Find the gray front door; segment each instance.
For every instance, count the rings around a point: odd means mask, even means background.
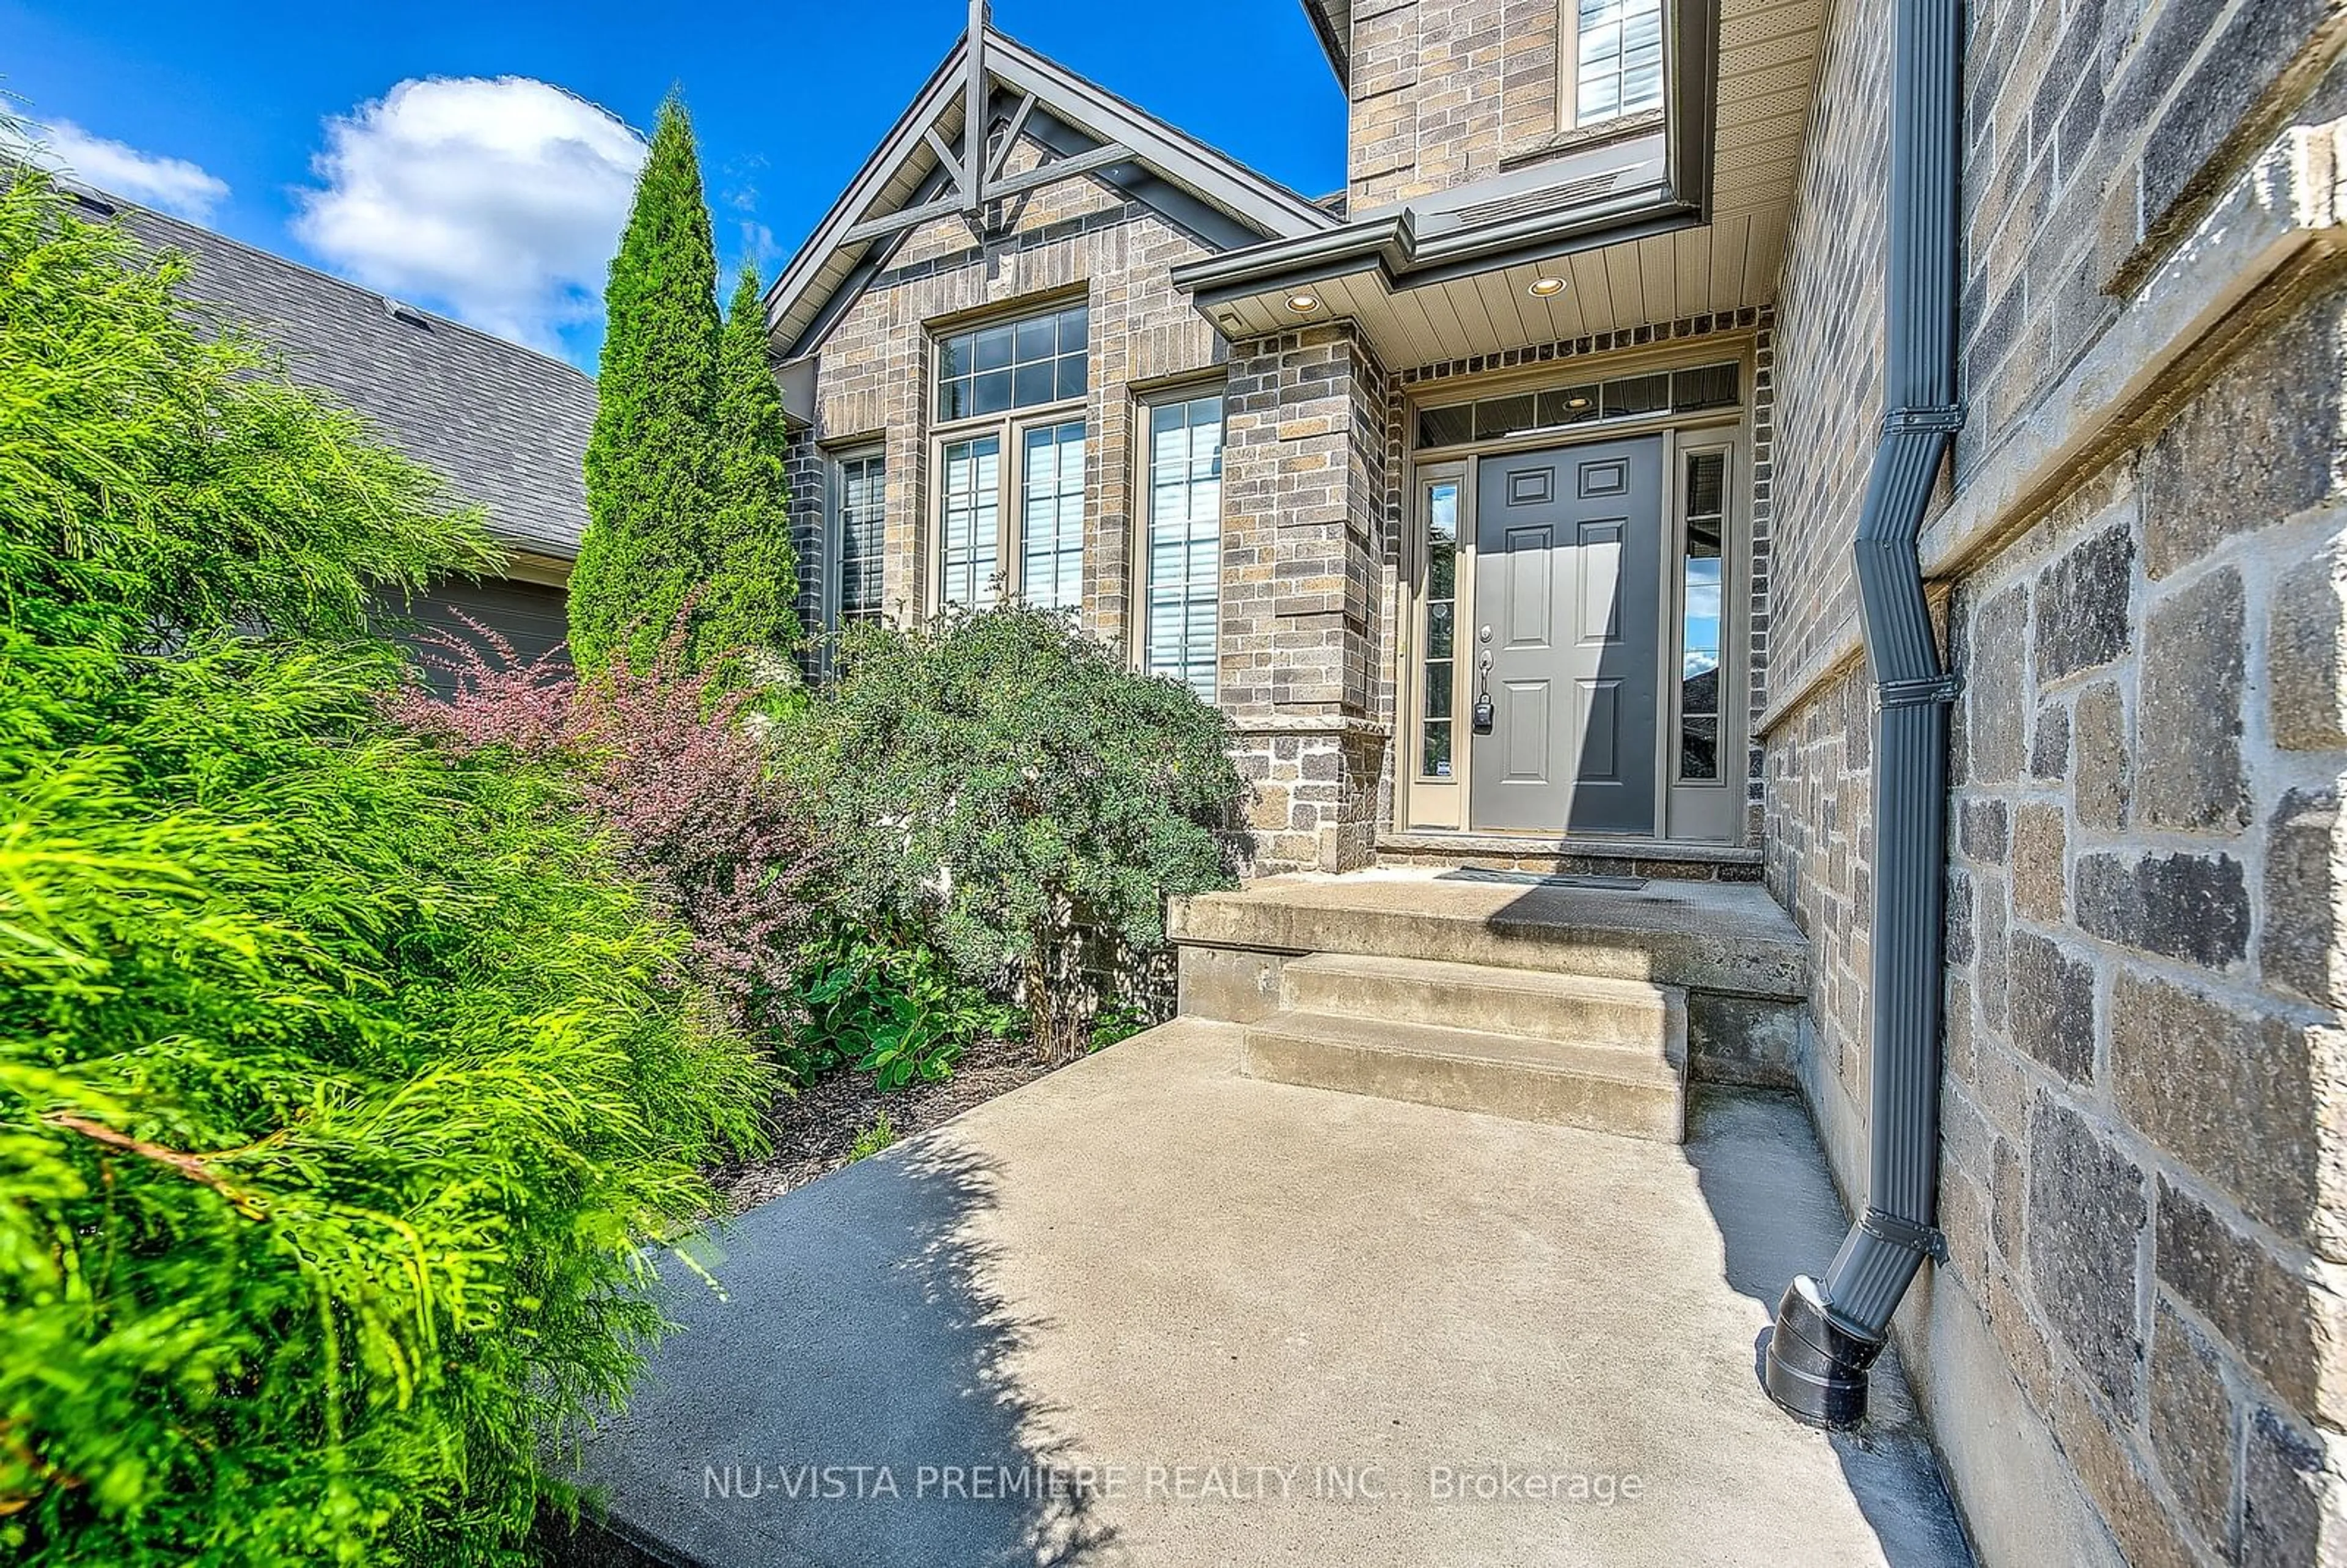
[[[1471,828],[1650,835],[1655,828],[1662,473],[1659,436],[1482,458],[1478,474],[1471,700],[1491,702],[1491,723],[1471,739]]]

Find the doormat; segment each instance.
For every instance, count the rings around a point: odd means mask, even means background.
[[[1578,887],[1621,891],[1635,891],[1645,887],[1647,879],[1643,877],[1578,874],[1546,874],[1469,865],[1445,871],[1435,879],[1515,885]]]

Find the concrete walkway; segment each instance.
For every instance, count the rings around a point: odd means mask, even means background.
[[[1768,1094],[1700,1097],[1685,1149],[1254,1081],[1236,1074],[1236,1029],[1184,1021],[1153,1030],[749,1214],[719,1236],[707,1259],[728,1295],[681,1278],[668,1297],[685,1330],[662,1345],[630,1412],[589,1446],[588,1476],[606,1488],[617,1532],[657,1561],[719,1565],[1153,1564],[1964,1563],[1966,1551],[1893,1368],[1876,1372],[1876,1429],[1831,1440],[1778,1414],[1755,1381],[1757,1344],[1786,1279],[1826,1262],[1843,1224],[1799,1106]],[[581,1546],[579,1561],[643,1561],[631,1552]]]

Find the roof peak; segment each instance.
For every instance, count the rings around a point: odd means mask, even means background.
[[[804,354],[820,336],[834,301],[852,293],[913,228],[938,218],[981,211],[989,200],[1081,176],[1102,179],[1145,201],[1152,189],[1190,210],[1176,220],[1195,231],[1203,219],[1214,232],[1202,236],[1221,250],[1334,227],[1336,220],[1317,203],[985,23],[963,33],[805,243],[777,276],[766,297],[769,326],[787,354]],[[1002,174],[999,168],[1020,132],[1047,123],[1064,131],[1050,146],[1058,156],[1024,174]],[[971,118],[997,120],[996,105],[1005,105],[1010,129],[996,150],[982,135],[974,158],[963,153]]]

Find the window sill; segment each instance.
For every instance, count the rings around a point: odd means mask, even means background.
[[[1529,167],[1556,157],[1653,134],[1665,127],[1666,116],[1663,109],[1655,109],[1582,127],[1569,128],[1553,133],[1501,159],[1500,168],[1504,172]]]

